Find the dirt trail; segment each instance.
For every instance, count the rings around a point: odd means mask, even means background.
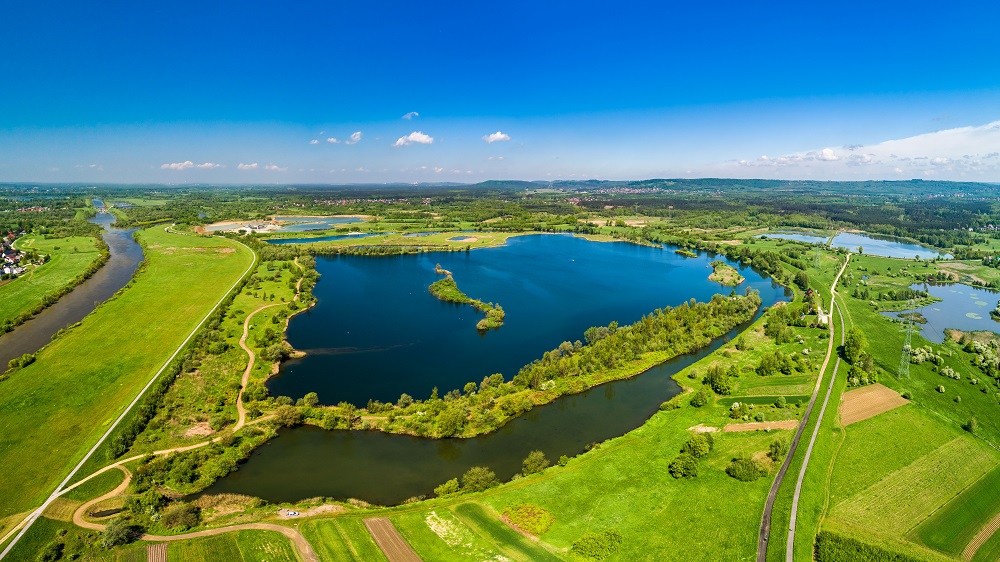
[[[280,525],[265,523],[253,523],[236,525],[187,533],[179,535],[165,536],[146,534],[140,538],[145,541],[158,542],[185,540],[211,536],[242,530],[265,530],[278,532],[290,539],[295,548],[306,562],[318,562],[318,558],[309,543],[300,532],[295,529]],[[111,492],[89,501],[76,510],[73,515],[73,521],[76,525],[90,530],[101,531],[105,530],[105,525],[85,520],[84,516],[88,509],[99,502],[121,495],[127,488],[131,480],[131,473],[125,468],[121,466],[116,466],[126,474],[123,482]]]
[[[246,420],[246,409],[243,402],[243,395],[248,384],[251,372],[255,364],[256,356],[255,351],[245,344],[249,333],[250,322],[256,314],[268,308],[282,305],[284,303],[276,303],[268,305],[264,305],[255,310],[247,316],[244,323],[242,336],[239,341],[239,345],[248,355],[248,362],[241,379],[241,385],[237,400],[238,419],[233,429],[233,432],[239,431],[245,424]],[[294,298],[298,299],[298,289]]]
[[[423,562],[420,558],[401,535],[388,518],[369,518],[362,520],[364,524],[389,562]]]

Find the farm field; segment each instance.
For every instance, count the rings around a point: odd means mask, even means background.
[[[269,531],[238,531],[238,532],[168,543],[167,560],[200,561],[211,561],[218,560],[252,562],[295,562],[299,560],[287,539],[278,533]]]
[[[3,429],[6,441],[0,452],[0,462],[22,467],[7,474],[5,492],[0,499],[0,518],[25,511],[39,505],[106,429],[107,425],[114,419],[247,269],[253,259],[249,250],[226,239],[194,237],[165,232],[162,227],[153,227],[140,234],[146,251],[146,266],[138,272],[135,281],[114,298],[100,306],[79,325],[38,352],[36,362],[13,374],[5,383],[0,402],[0,409],[10,414]]]
[[[870,418],[908,403],[906,399],[901,397],[898,393],[880,384],[875,384],[849,391],[844,393],[840,412],[843,426],[849,425]]]
[[[100,251],[97,246],[95,238],[86,236],[74,236],[63,238],[48,238],[43,235],[28,235],[16,241],[16,247],[20,250],[34,249],[40,253],[52,256],[50,261],[36,268],[31,269],[15,280],[0,282],[0,318],[13,318],[36,307],[46,295],[52,294],[66,286],[100,257]]]

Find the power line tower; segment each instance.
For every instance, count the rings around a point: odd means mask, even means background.
[[[909,378],[909,373],[912,335],[913,329],[914,301],[910,300],[907,307],[909,311],[904,317],[905,330],[905,335],[897,374],[898,378]]]
[[[821,269],[821,253],[817,248],[817,250],[814,255],[813,263],[813,267],[818,270],[819,269]]]

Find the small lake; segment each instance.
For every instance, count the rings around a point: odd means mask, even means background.
[[[62,297],[54,304],[12,331],[0,337],[0,365],[6,366],[10,360],[26,353],[34,353],[50,341],[52,336],[61,329],[80,321],[100,303],[108,299],[129,282],[143,257],[141,246],[132,237],[135,229],[126,230],[110,228],[115,219],[111,213],[99,213],[89,221],[100,225],[107,230],[102,236],[109,247],[110,259],[95,274]],[[93,199],[94,208],[103,208],[103,202],[99,199]]]
[[[373,233],[354,233],[308,238],[282,238],[265,240],[267,243],[279,245],[290,244],[302,244],[318,242],[332,241],[350,239],[375,237],[384,236],[393,233],[385,233],[381,232]]]
[[[384,257],[344,256],[318,258],[317,267],[323,276],[314,291],[320,302],[311,312],[294,317],[288,333],[293,345],[310,353],[304,359],[288,363],[269,386],[272,394],[298,396],[315,389],[325,403],[345,400],[364,405],[369,397],[395,401],[402,391],[423,399],[435,385],[441,393],[499,371],[509,379],[522,366],[563,341],[581,339],[585,328],[610,322],[631,323],[654,309],[733,290],[709,281],[711,255],[687,258],[674,254],[674,247],[660,248],[621,243],[595,243],[565,235],[534,235],[508,239],[507,246],[473,251]],[[680,391],[670,376],[710,353],[747,327],[742,325],[704,349],[672,359],[630,379],[611,382],[534,409],[490,434],[468,439],[431,439],[369,431],[326,431],[308,426],[284,431],[254,452],[241,467],[206,490],[205,494],[234,493],[254,495],[273,502],[293,501],[308,497],[357,498],[379,504],[395,504],[414,496],[431,494],[434,486],[462,474],[471,466],[489,466],[505,481],[515,474],[530,450],[542,450],[552,462],[562,455],[576,456],[590,444],[618,436],[642,425],[662,403]],[[508,316],[500,330],[479,335],[474,327],[480,315],[468,307],[437,301],[426,288],[439,277],[433,272],[436,262],[452,271],[460,287],[471,296],[502,303]],[[739,269],[747,281],[736,290],[752,287],[760,291],[765,308],[788,298],[786,290],[747,267]]]
[[[314,217],[292,216],[274,216],[275,220],[282,223],[290,223],[282,226],[278,231],[287,232],[303,232],[317,230],[328,230],[337,226],[356,223],[363,222],[363,219],[356,217]]]
[[[862,247],[864,254],[884,257],[912,259],[917,256],[921,259],[929,259],[938,258],[951,259],[951,255],[928,247],[891,237],[843,232],[836,235],[833,240],[832,246],[838,248],[844,248],[852,252],[857,252],[857,247]]]
[[[617,322],[628,325],[657,308],[675,306],[692,298],[706,302],[715,293],[729,294],[733,289],[708,280],[711,258],[707,255],[691,259],[675,254],[673,250],[619,242],[597,243],[566,235],[531,235],[510,238],[504,246],[461,252],[440,252],[385,257],[335,256],[316,258],[320,279],[314,290],[318,305],[292,319],[286,336],[294,348],[306,352],[305,358],[288,361],[267,384],[270,395],[297,398],[316,391],[322,404],[333,404],[345,401],[364,407],[369,399],[395,402],[403,392],[423,400],[436,386],[441,394],[500,372],[509,381],[522,367],[565,341],[582,340],[585,329]],[[507,314],[503,327],[480,334],[474,326],[483,315],[470,306],[440,301],[429,293],[428,286],[442,277],[434,272],[436,263],[452,272],[460,289],[472,298],[501,304]],[[739,269],[746,280],[737,290],[751,287],[760,291],[765,307],[785,298],[785,289],[746,267]]]
[[[793,232],[770,232],[757,236],[757,238],[780,239],[790,240],[814,244],[825,244],[829,238],[828,236],[824,236]]]
[[[997,305],[1000,294],[996,291],[975,288],[961,284],[929,285],[912,285],[912,288],[926,291],[932,296],[943,300],[917,309],[927,320],[927,324],[916,324],[924,338],[933,343],[943,343],[945,337],[944,330],[951,328],[966,331],[991,331],[1000,333],[1000,323],[991,318],[990,313]],[[884,315],[894,318],[899,318],[899,312],[883,312]]]

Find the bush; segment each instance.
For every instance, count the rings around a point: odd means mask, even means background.
[[[714,440],[710,433],[699,433],[692,436],[681,448],[681,453],[687,453],[696,458],[702,457],[708,454],[714,447]]]
[[[681,453],[669,465],[668,470],[673,477],[678,479],[683,478],[695,478],[698,474],[698,466],[697,459],[689,453]]]
[[[602,560],[615,553],[620,547],[623,541],[622,535],[617,531],[613,529],[597,533],[587,533],[573,543],[570,551],[577,555],[595,560]]]
[[[460,488],[459,483],[457,478],[453,478],[433,489],[436,496],[441,497],[459,492]]]
[[[301,411],[294,406],[288,405],[279,406],[275,411],[275,419],[282,425],[286,427],[293,427],[302,423],[303,415]]]
[[[690,405],[694,407],[701,407],[706,405],[709,401],[712,396],[708,386],[702,386],[700,390],[691,398]]]
[[[568,456],[566,455],[561,455],[557,463],[560,466],[566,466],[570,460]]]
[[[110,521],[102,533],[100,542],[103,548],[109,549],[113,547],[130,543],[139,539],[143,535],[143,530],[140,526],[133,524],[127,517],[120,516]]]
[[[967,422],[962,425],[962,428],[970,433],[975,434],[978,428],[978,422],[976,418],[972,416]]]
[[[522,474],[525,476],[541,472],[551,464],[543,452],[539,450],[536,450],[529,453],[529,455],[522,461]]]
[[[758,463],[748,457],[736,457],[726,469],[726,473],[730,476],[738,480],[746,482],[757,480],[765,475],[766,471],[761,468]]]
[[[498,486],[500,483],[493,471],[487,467],[477,466],[469,469],[462,477],[462,491],[467,493],[483,491]]]
[[[788,444],[784,440],[777,438],[769,446],[768,456],[773,462],[778,462],[788,453]]]
[[[185,530],[191,528],[196,527],[200,521],[200,508],[184,502],[178,502],[169,506],[162,512],[160,521],[163,526],[172,529]]]
[[[502,515],[508,519],[511,523],[521,530],[536,536],[542,535],[550,528],[554,521],[554,518],[550,512],[538,506],[525,503],[509,506],[502,511]]]
[[[53,562],[62,558],[65,546],[63,542],[57,540],[48,544],[39,554],[37,559],[41,562]]]

